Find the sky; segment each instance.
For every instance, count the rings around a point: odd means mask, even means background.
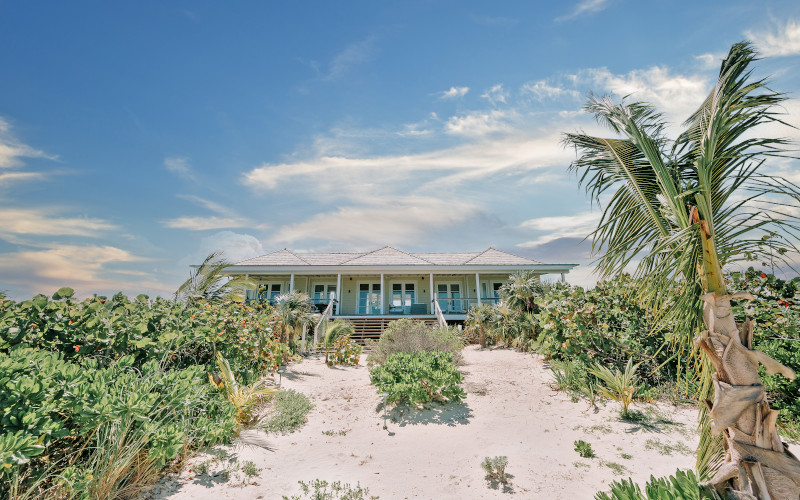
[[[564,131],[610,135],[581,110],[589,92],[648,101],[663,111],[673,134],[712,88],[722,58],[733,43],[750,39],[764,58],[755,67],[755,75],[771,77],[771,88],[789,94],[784,120],[800,127],[800,3],[794,1],[661,1],[585,0],[558,2],[522,1],[406,0],[399,2],[353,1],[349,2],[85,1],[0,2],[0,291],[17,300],[71,286],[82,296],[117,292],[169,296],[210,251],[222,249],[233,262],[285,248],[297,251],[369,251],[388,245],[410,252],[482,251],[490,246],[547,263],[580,263],[566,278],[576,284],[592,283],[591,246],[585,239],[601,214],[567,168],[576,153],[561,146]],[[799,130],[783,128],[774,133],[800,141]],[[780,167],[799,182],[800,163]]]

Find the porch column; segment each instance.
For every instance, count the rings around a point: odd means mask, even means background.
[[[341,314],[342,291],[341,290],[341,272],[337,276],[337,282],[336,293],[337,301],[335,305],[335,312],[337,316]]]
[[[562,272],[561,275],[561,281],[562,283],[565,282],[565,273]]]
[[[384,275],[382,272],[380,275],[380,301],[381,299],[380,308],[380,314],[383,315],[384,313],[385,296],[384,291]]]
[[[480,273],[476,272],[475,277],[476,281],[476,285],[477,303],[480,307],[481,303],[481,290],[479,278],[479,274]]]
[[[294,291],[294,273],[292,273],[290,274],[289,293],[290,293]]]
[[[245,301],[250,298],[248,295],[249,290],[246,287],[245,289]],[[249,280],[249,274],[245,274],[245,281]]]
[[[431,290],[430,295],[431,299],[430,304],[431,302],[431,308],[430,312],[431,314],[435,314],[434,299],[435,301],[434,288],[433,273],[430,273],[430,287],[429,289]]]

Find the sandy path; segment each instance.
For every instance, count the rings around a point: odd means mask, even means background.
[[[694,424],[697,410],[661,405],[658,411],[676,424],[660,424],[657,429],[619,422],[615,402],[593,411],[585,401],[572,402],[570,397],[549,388],[551,376],[539,357],[506,350],[481,350],[472,345],[464,351],[465,364],[461,367],[468,395],[463,404],[418,411],[392,412],[385,428],[383,414],[375,412],[380,400],[364,366],[330,369],[320,360],[310,359],[292,366],[283,379],[283,386],[307,394],[315,405],[304,428],[285,436],[246,432],[244,440],[261,445],[240,445],[227,449],[239,464],[251,459],[263,471],[245,485],[236,477],[226,482],[221,477],[187,471],[163,481],[156,490],[155,499],[272,499],[299,493],[298,480],[327,479],[362,485],[383,500],[413,498],[429,499],[500,498],[590,498],[616,478],[629,476],[642,483],[652,474],[659,476],[674,473],[676,468],[691,468],[695,458],[687,451],[696,447]],[[513,476],[510,489],[490,489],[480,466],[484,456],[507,455],[507,473]],[[572,447],[577,438],[591,443],[598,457],[582,460]],[[653,442],[682,447],[684,451],[665,453]],[[614,464],[624,467],[623,476],[615,475]],[[208,458],[202,456],[192,462],[198,463]]]

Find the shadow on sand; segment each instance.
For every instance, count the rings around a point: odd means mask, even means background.
[[[391,422],[403,427],[410,425],[440,425],[455,426],[468,424],[473,416],[472,410],[463,402],[450,402],[445,404],[431,403],[420,409],[414,406],[405,404],[396,406],[383,412],[385,424]],[[384,410],[384,403],[380,402],[376,408],[377,413]]]

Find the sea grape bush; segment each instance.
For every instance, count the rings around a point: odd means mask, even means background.
[[[334,365],[355,366],[359,364],[362,351],[362,347],[356,343],[352,341],[349,335],[345,335],[339,337],[334,340],[328,362],[329,365]]]
[[[386,394],[386,404],[410,403],[419,405],[432,401],[442,402],[459,401],[467,395],[461,387],[464,378],[452,362],[452,354],[448,352],[432,351],[409,353],[401,352],[390,355],[384,364],[375,368],[370,371],[371,382],[377,387],[379,392]]]

